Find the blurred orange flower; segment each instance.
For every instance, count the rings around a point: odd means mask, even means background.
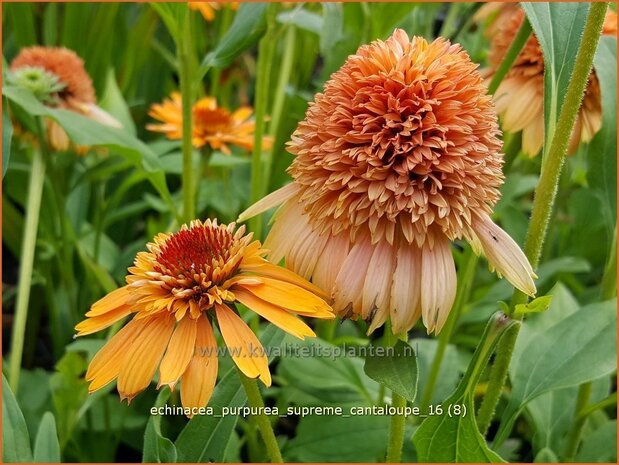
[[[251,107],[242,107],[231,113],[227,109],[218,107],[215,97],[206,97],[199,100],[193,107],[193,145],[198,148],[208,144],[212,149],[219,150],[226,154],[231,154],[228,144],[235,145],[249,151],[253,150],[254,142],[255,121],[251,120],[252,111]],[[169,98],[160,103],[152,105],[148,115],[163,123],[146,125],[148,130],[165,134],[168,139],[178,140],[182,138],[182,104],[181,95],[177,92],[173,92]],[[263,139],[263,150],[269,150],[272,145],[272,138],[266,135]]]
[[[233,308],[235,302],[240,302],[272,323],[296,337],[315,336],[313,332],[297,315],[331,320],[334,316],[322,291],[293,272],[271,264],[262,257],[266,252],[258,241],[252,241],[252,234],[244,235],[245,227],[240,227],[235,233],[235,225],[218,225],[216,220],[196,221],[173,234],[160,234],[147,246],[148,252],[138,253],[133,267],[129,268],[126,285],[112,292],[91,306],[86,319],[76,326],[78,337],[97,332],[130,315],[135,317],[94,356],[86,374],[90,392],[94,392],[116,379],[120,397],[129,401],[149,386],[159,367],[159,387],[167,385],[172,389],[181,381],[181,401],[184,408],[197,408],[206,406],[214,388],[218,372],[217,344],[212,324],[216,321],[229,353],[238,367],[247,377],[260,379],[267,387],[271,382],[267,356],[259,340]]]
[[[207,21],[212,21],[215,17],[215,11],[221,9],[222,6],[230,5],[228,6],[233,9],[238,9],[238,2],[225,3],[215,2],[201,2],[189,1],[189,8],[193,10],[198,11],[202,14],[203,18]]]
[[[85,70],[83,60],[72,51],[64,48],[33,46],[21,50],[11,63],[9,70],[13,73],[28,69],[41,69],[56,77],[60,85],[60,90],[54,93],[55,101],[52,105],[79,113],[108,126],[121,127],[120,123],[105,111],[96,105],[96,98],[91,79]],[[48,137],[50,145],[56,150],[63,151],[69,149],[70,143],[68,136],[62,127],[52,120],[47,120]]]
[[[286,265],[331,294],[334,309],[339,316],[366,319],[370,333],[390,318],[394,333],[408,332],[420,317],[429,332],[439,333],[446,320],[456,295],[456,271],[449,241],[465,238],[477,252],[483,251],[493,268],[521,290],[532,296],[536,292],[532,267],[515,241],[489,218],[500,195],[499,188],[503,183],[500,133],[495,109],[475,65],[461,47],[440,38],[431,43],[420,37],[409,38],[403,30],[398,30],[386,41],[376,41],[359,49],[325,85],[324,92],[317,94],[287,147],[296,157],[288,171],[295,181],[263,199],[239,216],[241,221],[283,202],[273,218],[273,225],[265,243],[273,263],[285,257]]]
[[[522,131],[522,151],[531,157],[537,155],[544,144],[544,116],[543,103],[544,81],[544,62],[542,50],[536,37],[532,35],[494,95],[497,111],[502,116],[504,129],[513,132]],[[500,65],[524,19],[524,11],[515,4],[501,4],[495,7],[498,14],[488,30],[491,41],[491,48],[489,56],[490,69],[488,74],[490,79]],[[600,129],[602,122],[601,96],[599,84],[596,74],[592,72],[569,144],[568,152],[572,153],[576,151],[580,142],[589,142]],[[608,10],[602,33],[609,35],[617,35],[617,16],[614,11]]]

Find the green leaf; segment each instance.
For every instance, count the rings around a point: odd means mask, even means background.
[[[33,458],[35,463],[59,463],[61,459],[60,447],[59,443],[54,415],[50,412],[45,412],[41,420],[34,445],[34,456]]]
[[[19,48],[37,44],[37,37],[35,23],[35,19],[34,4],[25,2],[23,3],[4,4],[2,9],[8,13],[7,17],[10,18],[10,23],[16,44]]]
[[[364,368],[365,373],[371,378],[380,383],[411,402],[414,402],[416,396],[418,379],[417,357],[411,346],[402,341],[398,341],[394,347],[374,347],[371,355],[366,358]],[[384,350],[386,355],[378,355],[377,353],[380,349]],[[393,353],[389,350],[393,348]]]
[[[434,414],[425,419],[415,433],[413,439],[417,450],[419,462],[503,462],[500,456],[493,451],[489,449],[483,437],[477,427],[475,418],[474,391],[481,374],[500,337],[508,330],[512,330],[520,323],[507,317],[502,312],[496,312],[488,323],[466,373],[453,394],[442,404],[440,413],[434,405]]]
[[[559,3],[547,2],[526,2],[522,5],[542,49],[544,57],[544,101],[545,135],[546,141],[552,140],[554,129],[573,70],[578,49],[583,32],[590,5],[588,2]]]
[[[617,420],[612,420],[607,422],[583,439],[582,445],[576,457],[575,462],[580,463],[617,463],[617,450],[616,446],[617,436]]]
[[[264,33],[266,29],[266,15],[267,3],[242,3],[235,16],[234,20],[229,28],[214,50],[205,56],[200,66],[199,76],[203,76],[209,68],[223,68],[231,64],[234,59],[247,49],[257,42]]]
[[[588,165],[587,178],[589,186],[601,195],[603,200],[601,210],[608,233],[608,244],[617,220],[617,198],[616,194],[617,178],[617,75],[617,38],[605,36],[600,38],[594,61],[595,70],[600,84],[602,107],[602,126],[587,148],[586,158]]]
[[[6,379],[3,373],[2,378],[2,439],[3,461],[7,463],[24,462],[32,462],[33,456],[31,451],[29,435],[23,415],[21,411]]]
[[[7,170],[10,157],[12,136],[13,132],[13,128],[12,124],[11,119],[8,113],[8,102],[6,98],[2,98],[2,177],[3,179]]]
[[[114,69],[109,69],[107,73],[105,89],[102,97],[99,101],[99,106],[110,113],[113,116],[120,122],[125,130],[134,136],[136,135],[136,128],[127,104],[119,88],[116,79]]]
[[[343,463],[352,462],[376,462],[384,457],[389,426],[389,418],[385,416],[355,416],[351,417],[337,416],[312,416],[304,416],[300,421],[296,431],[295,437],[286,444],[282,451],[285,461],[305,463],[320,462],[339,462]]]
[[[280,13],[277,17],[277,19],[280,23],[294,25],[302,29],[319,35],[323,26],[323,18],[319,15],[302,8],[296,8],[293,10]]]
[[[171,463],[176,462],[177,456],[177,452],[174,443],[162,434],[161,429],[161,415],[151,415],[148,421],[145,432],[142,463]],[[164,388],[158,395],[154,406],[158,408],[165,405],[170,395],[170,389]]]
[[[3,87],[3,93],[7,98],[21,107],[32,115],[49,117],[59,123],[65,130],[73,142],[78,145],[89,146],[107,146],[112,148],[145,173],[152,184],[174,212],[175,207],[167,187],[165,178],[159,160],[149,147],[128,133],[120,129],[106,126],[77,113],[67,110],[47,107],[40,103],[30,92],[14,87]]]
[[[547,295],[536,298],[530,302],[525,304],[517,304],[515,307],[515,314],[541,313],[549,309],[552,299],[552,295]]]
[[[182,15],[186,12],[187,6],[184,2],[151,2],[150,5],[159,15],[163,21],[174,40],[177,41],[180,33],[181,33]]]
[[[530,330],[526,324],[516,345],[509,371],[512,387],[510,401],[503,415],[497,438],[501,440],[507,437],[515,419],[529,401],[546,392],[577,385],[602,377],[616,370],[616,349],[617,345],[616,324],[616,298],[605,302],[592,304],[581,308],[555,323],[539,325]],[[540,315],[549,315],[557,306],[553,300],[550,310]]]
[[[246,401],[246,395],[241,385],[237,368],[232,368],[218,382],[208,406],[214,408],[215,413],[213,417],[205,415],[198,415],[191,419],[179,435],[175,443],[178,456],[178,462],[221,462],[224,458],[228,444],[238,421],[238,417],[231,415],[221,416],[221,407],[239,407],[244,405]],[[261,339],[264,348],[279,346],[285,336],[284,332],[271,325],[265,331]]]

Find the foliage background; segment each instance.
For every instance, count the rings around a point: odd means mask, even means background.
[[[48,454],[64,461],[265,461],[257,430],[244,418],[198,418],[189,424],[181,417],[150,418],[149,407],[167,400],[167,391],[158,398],[152,386],[129,406],[120,403],[112,387],[89,397],[83,376],[87,363],[103,342],[105,334],[73,341],[73,328],[96,299],[120,285],[134,256],[157,233],[174,227],[175,217],[156,184],[165,178],[174,205],[180,205],[181,142],[165,140],[145,130],[148,107],[178,88],[173,41],[158,12],[147,4],[117,3],[3,3],[3,64],[10,61],[21,47],[36,44],[71,47],[83,58],[94,83],[101,106],[121,120],[132,142],[112,140],[88,127],[75,127],[85,143],[112,144],[81,157],[71,152],[54,154],[48,163],[21,380],[15,400],[3,389],[3,420],[20,409],[26,422],[3,421],[4,451],[12,433],[15,445],[35,448],[35,460]],[[616,367],[615,301],[600,303],[605,270],[616,233],[616,70],[614,95],[604,99],[605,125],[596,138],[567,161],[539,275],[538,290],[554,295],[550,310],[525,322],[510,372],[511,385],[524,408],[509,439],[496,452],[507,461],[558,461],[573,418],[579,383],[593,381],[591,403],[603,402],[588,416],[577,460],[616,462],[616,383],[614,371],[599,367],[600,359]],[[442,35],[460,43],[483,68],[489,43],[472,17],[479,5],[438,3],[328,3],[279,6],[271,26],[276,39],[266,112],[279,124],[267,127],[275,138],[271,176],[264,181],[269,192],[289,181],[285,170],[292,159],[284,145],[324,80],[361,44],[387,37],[396,26],[429,39]],[[255,102],[257,43],[269,21],[266,5],[256,4],[218,11],[213,22],[206,22],[197,11],[192,15],[196,64],[228,39],[237,44],[207,74],[199,93],[217,96],[220,105],[231,108]],[[263,391],[269,405],[371,405],[379,399],[380,387],[364,374],[362,358],[281,358],[272,365],[276,387]],[[388,417],[292,417],[277,420],[276,429],[286,461],[379,461],[384,454],[388,428]],[[3,354],[9,348],[32,145],[27,138],[14,135],[8,152],[3,144],[3,311]],[[482,260],[476,264],[472,289],[447,350],[432,399],[436,404],[446,399],[465,371],[488,317],[512,294],[508,282],[497,280]],[[200,165],[198,215],[232,222],[250,201],[251,156],[237,150],[231,157],[215,152],[206,166]],[[507,178],[495,216],[519,244],[523,243],[542,159],[519,156],[517,135],[505,134],[508,151]],[[318,326],[319,344],[367,345],[364,324],[347,321],[336,327]],[[423,393],[437,341],[418,327],[409,335],[418,355],[419,393]],[[229,377],[220,381],[212,405],[241,405],[245,398],[237,383]],[[549,369],[560,364],[559,383],[544,385],[526,361],[537,360]],[[404,460],[418,459],[411,437],[418,424],[411,420],[407,426]],[[31,109],[3,101],[3,121],[21,117]],[[270,330],[262,338],[281,344],[282,335]],[[510,400],[510,393],[502,399],[496,418],[500,419]],[[459,247],[455,255],[460,269],[468,251]],[[518,386],[541,385],[536,397]],[[485,372],[475,394],[478,402],[484,392]],[[617,64],[598,61],[596,65],[615,71]],[[490,440],[498,427],[498,421],[491,427]],[[220,373],[232,364],[226,359]]]

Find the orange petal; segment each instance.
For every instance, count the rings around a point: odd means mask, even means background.
[[[122,399],[126,399],[130,401],[150,384],[167,346],[174,327],[175,320],[168,315],[154,317],[149,320],[145,328],[133,341],[126,353],[118,377],[118,390]]]
[[[87,317],[91,317],[98,316],[115,309],[127,303],[131,296],[131,293],[128,286],[124,286],[117,289],[108,294],[93,304],[90,310],[86,314]]]
[[[327,293],[317,286],[311,283],[291,270],[269,263],[267,260],[260,258],[261,262],[257,264],[247,264],[241,263],[240,268],[241,272],[246,271],[259,275],[273,278],[293,284],[309,291],[323,298],[327,298],[328,297]]]
[[[184,407],[195,408],[205,407],[208,403],[213,391],[216,381],[218,369],[217,345],[214,333],[207,317],[202,316],[197,320],[196,327],[196,338],[192,357],[182,377],[181,384],[181,402]]]
[[[244,374],[250,378],[258,378],[267,386],[271,386],[271,377],[268,366],[268,359],[262,345],[256,336],[240,317],[228,307],[225,305],[216,304],[215,306],[217,319],[221,334],[228,348],[230,355],[238,367]]]
[[[128,349],[136,338],[137,338],[146,326],[147,320],[133,320],[131,321],[108,341],[103,348],[99,350],[92,360],[88,368],[85,379],[91,382],[88,390],[92,393],[106,385],[117,377],[125,355]]]
[[[197,320],[186,317],[180,320],[176,327],[168,345],[167,351],[161,362],[158,388],[163,385],[167,385],[173,390],[175,385],[187,367],[191,359],[194,352],[196,340],[196,324]]]
[[[261,316],[285,331],[301,339],[306,338],[304,336],[315,337],[315,333],[304,322],[282,309],[257,297],[249,292],[239,289],[235,291],[235,296],[237,300]]]
[[[91,317],[84,320],[74,327],[77,332],[77,336],[82,336],[96,332],[108,327],[128,315],[132,312],[132,306],[128,305],[122,305],[122,306],[96,317]]]
[[[230,289],[233,293],[236,288],[245,289],[263,300],[296,313],[302,313],[311,315],[318,318],[331,318],[331,308],[326,302],[307,290],[293,284],[283,281],[266,277],[260,277],[263,284],[251,285],[246,285],[238,284]]]

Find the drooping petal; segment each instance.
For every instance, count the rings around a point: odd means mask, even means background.
[[[298,191],[298,187],[295,183],[291,183],[267,195],[240,214],[237,221],[239,222],[243,222],[250,218],[255,216],[279,205],[291,198]]]
[[[491,265],[518,289],[528,295],[534,296],[536,292],[536,287],[533,280],[537,278],[527,258],[514,240],[485,214],[480,214],[475,217],[472,225],[482,245],[484,253]]]
[[[169,342],[168,347],[160,365],[160,373],[158,386],[167,385],[173,390],[177,382],[184,372],[192,357],[195,349],[197,328],[197,320],[188,317],[180,320],[176,327],[172,336]]]
[[[337,314],[348,316],[357,315],[361,313],[361,303],[363,287],[365,281],[370,260],[372,256],[372,247],[367,237],[360,240],[351,249],[338,274],[333,287],[333,293],[334,301],[333,308]]]
[[[395,260],[394,254],[395,254],[394,248],[386,241],[381,241],[375,247],[370,261],[368,267],[364,284],[362,298],[362,318],[370,320],[370,325],[368,329],[368,334],[370,334],[384,323],[389,315],[390,295],[391,283],[393,276]]]
[[[424,245],[422,250],[421,283],[421,306],[423,322],[427,329],[428,334],[432,332],[439,333],[445,323],[454,301],[456,292],[457,283],[455,266],[451,250],[450,243],[447,239],[435,241],[434,246]]]
[[[195,408],[206,407],[214,389],[216,383],[218,368],[218,363],[217,344],[211,324],[206,316],[202,316],[197,320],[196,327],[196,337],[191,359],[181,379],[181,402],[184,407],[189,408]]]
[[[238,288],[243,289],[255,295],[263,300],[296,313],[305,314],[310,314],[315,317],[320,318],[330,318],[331,309],[326,302],[310,292],[298,286],[282,281],[271,278],[260,277],[261,284],[252,285],[242,284],[237,284],[229,289],[233,292]]]
[[[259,276],[268,277],[287,282],[307,290],[323,298],[327,298],[327,294],[319,287],[302,278],[297,274],[285,268],[274,265],[263,259],[262,258],[258,264],[248,264],[242,263],[240,267],[240,272],[247,272]]]
[[[326,243],[323,250],[319,251],[320,256],[316,264],[312,278],[314,283],[320,288],[325,290],[329,295],[336,279],[350,250],[348,235],[343,232],[330,238]]]
[[[174,327],[175,320],[171,316],[156,316],[149,320],[142,332],[136,337],[126,352],[118,377],[118,389],[121,399],[126,399],[130,402],[136,395],[147,387],[151,382],[167,346]]]
[[[96,332],[106,328],[132,313],[133,309],[132,305],[123,305],[112,310],[95,317],[88,318],[79,323],[75,328],[78,336],[82,336]]]
[[[401,241],[398,248],[396,260],[396,264],[391,287],[391,317],[392,329],[394,334],[400,334],[411,329],[417,321],[421,315],[421,304],[420,300],[421,292],[421,258],[420,251],[416,247],[405,242]]]
[[[128,286],[124,286],[111,292],[93,304],[90,309],[86,314],[87,317],[93,317],[98,316],[110,311],[114,310],[119,307],[128,303],[132,296]]]
[[[231,357],[240,370],[249,378],[259,378],[267,387],[271,385],[271,377],[268,365],[268,359],[262,345],[256,336],[240,317],[226,305],[215,304],[218,325]]]
[[[90,381],[89,390],[90,393],[94,392],[106,385],[117,377],[127,351],[132,344],[134,340],[136,340],[147,325],[147,320],[133,320],[131,321],[109,340],[97,353],[92,360],[85,376],[86,381]]]
[[[240,289],[235,290],[236,299],[247,307],[283,330],[301,339],[305,339],[305,336],[314,337],[315,333],[303,321],[277,306],[263,300],[251,293]]]

